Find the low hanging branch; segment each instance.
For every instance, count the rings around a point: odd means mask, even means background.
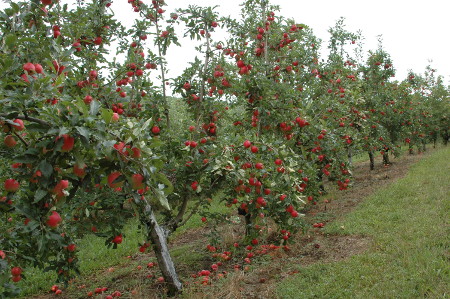
[[[42,125],[51,127],[52,126],[49,122],[36,118],[25,115],[19,115],[14,118],[18,119],[25,120],[32,122],[37,123]],[[2,113],[0,113],[0,117],[3,118],[8,118],[8,114]]]

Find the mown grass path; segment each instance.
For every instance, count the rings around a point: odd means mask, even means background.
[[[370,196],[343,218],[329,224],[324,232],[333,235],[355,235],[367,237],[373,240],[368,250],[363,253],[335,263],[318,263],[303,267],[299,263],[299,271],[296,275],[284,280],[277,285],[276,295],[280,298],[450,298],[450,148],[446,147],[435,152],[411,167],[407,175],[385,188],[379,190]]]

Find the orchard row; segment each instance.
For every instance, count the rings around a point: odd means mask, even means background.
[[[2,224],[0,238],[0,290],[3,296],[12,296],[20,292],[14,283],[21,280],[27,267],[31,265],[56,271],[60,281],[67,281],[78,272],[77,242],[84,234],[94,233],[106,240],[105,245],[116,248],[126,236],[121,231],[128,218],[139,217],[146,236],[139,249],[142,253],[150,246],[155,251],[159,266],[170,293],[179,292],[182,287],[167,249],[167,237],[194,215],[200,214],[204,223],[225,223],[237,215],[243,216],[246,234],[235,248],[243,248],[246,264],[259,252],[288,245],[291,235],[304,226],[300,216],[306,205],[314,204],[325,191],[324,181],[332,181],[340,191],[350,187],[352,155],[367,153],[374,168],[374,155],[381,154],[387,164],[390,154],[398,154],[402,144],[423,151],[426,143],[449,139],[448,88],[430,66],[423,75],[412,73],[402,81],[395,80],[394,64],[382,46],[366,55],[359,35],[346,30],[342,20],[330,29],[329,55],[324,63],[319,56],[320,43],[310,27],[279,16],[277,8],[264,0],[244,1],[241,20],[220,17],[213,8],[192,6],[168,14],[163,0],[153,0],[149,6],[141,1],[128,1],[135,23],[129,30],[114,20],[110,1],[98,0],[69,7],[53,0],[11,3],[0,15],[1,38],[0,53],[0,121],[3,133],[0,209],[8,223]],[[178,37],[184,34],[198,41],[198,57],[176,78],[168,78],[167,49],[178,45]],[[212,213],[209,206],[219,199],[228,209],[228,213]],[[265,244],[268,230],[276,232],[276,244]],[[217,238],[207,249],[215,253],[222,244]],[[226,39],[216,39],[217,29],[228,31]],[[221,248],[229,261],[236,249]],[[122,63],[111,59],[111,55],[123,55]],[[179,98],[168,97],[170,87]]]

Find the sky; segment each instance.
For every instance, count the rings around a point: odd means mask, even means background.
[[[296,23],[302,23],[311,27],[315,35],[323,40],[323,48],[326,48],[329,35],[327,31],[341,17],[345,18],[346,29],[353,32],[361,30],[364,39],[364,51],[376,50],[378,42],[378,35],[382,36],[384,49],[390,54],[397,72],[396,79],[403,80],[407,75],[409,69],[417,73],[423,73],[426,66],[430,65],[437,70],[437,74],[445,77],[445,83],[450,85],[450,36],[448,32],[450,25],[450,0],[379,0],[375,1],[353,0],[323,0],[319,1],[285,0],[271,0],[272,4],[279,5],[281,9],[280,14],[288,18],[295,19]],[[168,14],[178,8],[185,8],[190,4],[201,6],[219,6],[218,11],[221,15],[230,15],[234,17],[239,17],[241,0],[166,0],[167,5],[166,10]],[[167,57],[171,74],[179,75],[184,68],[195,54],[193,49],[191,53],[188,49],[193,48],[187,41],[182,40],[183,48],[173,48],[168,52]],[[129,26],[136,15],[127,0],[114,0],[111,6],[115,13],[116,18],[125,24]],[[0,10],[7,6],[3,0],[0,4]],[[75,2],[75,0],[60,0],[66,2]],[[151,0],[142,0],[146,3],[151,3]]]

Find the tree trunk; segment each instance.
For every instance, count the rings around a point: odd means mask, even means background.
[[[410,143],[409,146],[409,155],[413,155],[413,147]]]
[[[369,151],[368,154],[369,154],[370,164],[370,170],[374,170],[374,166],[375,164],[374,159],[374,155],[372,151]]]
[[[348,158],[348,162],[351,167],[352,163],[352,150],[353,149],[349,148],[347,150],[348,154],[347,152]]]
[[[426,142],[424,141],[422,141],[422,151],[425,152],[426,150]]]
[[[389,153],[387,152],[386,151],[383,155],[383,164],[385,165],[389,165],[390,163],[389,157]]]
[[[159,267],[166,282],[168,287],[168,296],[173,296],[182,291],[182,285],[177,274],[172,260],[170,254],[167,244],[168,231],[165,231],[158,223],[151,207],[148,203],[146,203],[143,218],[144,216],[143,220],[146,224],[148,229],[148,239],[152,242],[155,254],[157,258]]]

